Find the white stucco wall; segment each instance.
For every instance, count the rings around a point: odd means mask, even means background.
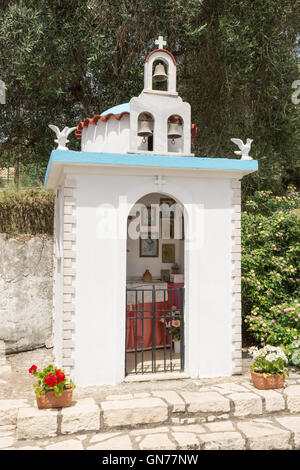
[[[126,153],[129,147],[129,123],[130,119],[128,114],[122,116],[118,121],[113,115],[106,121],[99,120],[96,125],[92,124],[82,130],[81,144],[83,151],[96,152]]]
[[[102,174],[70,175],[76,182],[74,193],[76,200],[76,253],[75,308],[73,338],[74,346],[73,355],[74,361],[73,378],[79,385],[102,384],[114,384],[124,380],[125,347],[126,234],[128,207],[120,207],[119,197],[126,197],[130,206],[146,194],[158,191],[154,183],[154,171],[115,168],[102,170]],[[230,177],[218,178],[206,177],[204,173],[194,172],[194,177],[174,173],[163,175],[166,181],[162,193],[175,198],[185,206],[185,283],[186,287],[185,330],[185,370],[192,377],[213,377],[230,375],[232,368],[232,284],[231,271],[232,193]],[[113,204],[106,212],[108,230],[116,226],[120,229],[118,238],[109,237],[101,240],[100,233],[103,222],[102,204]],[[188,246],[190,233],[194,238],[194,245]]]
[[[153,117],[154,121],[153,142],[153,153],[162,155],[172,153],[186,156],[191,155],[191,108],[189,103],[185,102],[178,96],[174,97],[167,94],[163,96],[163,107],[162,104],[162,98],[159,92],[147,92],[143,91],[139,97],[132,98],[130,102],[130,152],[136,153],[140,153],[144,151],[142,143],[142,137],[138,137],[138,119],[141,113],[150,113]],[[170,143],[170,139],[168,139],[168,119],[173,115],[181,116],[183,123],[182,131],[184,136],[176,141],[174,145]]]

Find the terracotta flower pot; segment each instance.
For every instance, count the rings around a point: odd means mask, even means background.
[[[56,397],[54,392],[52,391],[46,392],[48,393],[41,392],[41,396],[39,397],[36,396],[37,405],[39,409],[48,408],[55,408],[66,407],[70,406],[72,399],[72,392],[73,392],[72,388],[68,388],[63,391],[62,396]]]
[[[284,374],[281,375],[275,374],[264,377],[263,373],[259,373],[252,370],[251,371],[252,382],[255,388],[262,390],[273,389],[282,388],[284,385],[285,378]]]

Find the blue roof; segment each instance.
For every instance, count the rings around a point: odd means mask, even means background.
[[[73,151],[53,150],[51,154],[46,173],[45,180],[46,185],[52,165],[56,163],[86,164],[115,166],[118,165],[125,166],[146,167],[188,169],[240,171],[252,172],[258,170],[258,162],[255,160],[247,160],[219,158],[211,158],[176,156],[157,155],[149,154],[125,154]]]
[[[111,113],[114,114],[120,114],[123,112],[130,112],[130,103],[128,102],[129,103],[125,103],[118,105],[117,105],[101,113],[102,116],[104,116]]]

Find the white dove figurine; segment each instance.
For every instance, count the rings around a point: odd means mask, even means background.
[[[58,138],[54,140],[58,145],[57,150],[69,150],[66,146],[66,145],[69,141],[67,139],[70,133],[74,131],[77,127],[71,127],[73,128],[65,127],[61,132],[57,126],[50,124],[49,123],[49,128],[54,131],[57,137]]]
[[[237,155],[241,155],[241,159],[244,160],[252,160],[252,157],[249,156],[250,148],[251,150],[251,145],[253,141],[253,139],[249,139],[248,137],[245,145],[242,140],[235,138],[231,138],[231,141],[236,144],[239,148],[241,150],[233,152]]]

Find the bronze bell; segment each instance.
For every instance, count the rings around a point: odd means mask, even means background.
[[[150,121],[146,120],[140,120],[139,123],[138,136],[144,137],[143,138],[143,143],[146,142],[146,137],[148,137],[153,134],[153,130],[152,132],[150,125]]]
[[[182,128],[180,124],[176,122],[171,122],[170,124],[169,122],[168,136],[171,140],[174,145],[175,140],[173,139],[181,138],[182,136]]]
[[[153,79],[158,82],[162,82],[167,80],[167,74],[166,74],[164,65],[162,63],[158,63],[155,67],[154,76],[153,74]]]

